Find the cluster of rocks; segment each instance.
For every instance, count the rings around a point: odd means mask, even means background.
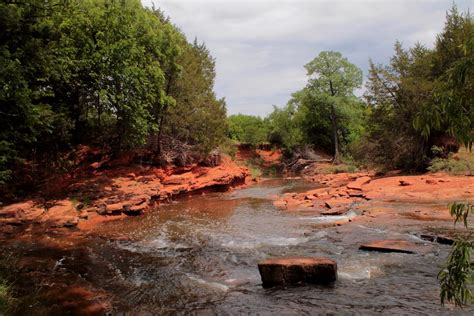
[[[341,215],[348,211],[354,203],[367,199],[367,198],[362,190],[363,186],[371,181],[371,177],[365,174],[337,174],[332,177],[323,177],[318,182],[323,185],[327,185],[327,187],[318,188],[302,193],[289,193],[285,194],[279,199],[274,202],[274,206],[290,210],[309,210],[317,212],[323,215]]]
[[[474,193],[474,181],[469,177],[460,177],[441,174],[430,174],[419,176],[396,176],[376,178],[369,174],[355,173],[357,174],[343,173],[317,176],[311,179],[323,186],[303,193],[286,193],[274,202],[275,206],[286,210],[307,211],[320,215],[340,215],[346,213],[349,209],[356,208],[364,211],[356,218],[359,222],[365,220],[372,221],[376,216],[386,224],[390,222],[398,222],[401,216],[417,220],[438,220],[453,221],[445,205],[441,209],[431,207],[432,203],[446,205],[453,200],[473,201]],[[289,284],[310,283],[326,284],[335,281],[337,277],[337,265],[335,261],[327,258],[317,258],[284,257],[273,258],[260,262],[258,266],[262,281],[264,287]],[[392,253],[415,254],[425,254],[433,249],[432,242],[451,245],[454,241],[452,237],[436,233],[425,233],[417,236],[427,242],[397,239],[373,240],[359,246],[360,250]],[[415,207],[407,209],[392,206],[394,202],[401,203],[412,203]],[[431,206],[426,209],[425,205]]]

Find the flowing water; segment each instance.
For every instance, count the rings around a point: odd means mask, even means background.
[[[273,315],[330,314],[389,314],[420,315],[472,313],[472,310],[450,310],[439,305],[439,293],[436,275],[449,250],[449,246],[434,244],[432,250],[424,255],[366,252],[357,249],[361,243],[380,238],[401,238],[419,241],[403,227],[389,227],[353,224],[336,227],[323,228],[318,224],[342,218],[319,217],[309,213],[281,211],[273,206],[271,197],[278,194],[308,190],[312,185],[300,181],[272,179],[255,186],[231,192],[192,197],[161,207],[140,217],[106,223],[98,236],[90,236],[85,246],[85,253],[80,257],[88,263],[81,277],[111,294],[114,312],[145,315],[166,314],[230,315],[243,314]],[[322,256],[334,259],[338,262],[338,281],[331,286],[318,286],[314,285],[263,289],[257,267],[259,261],[269,256]],[[81,262],[79,258],[66,254],[57,264],[66,269],[77,269]]]

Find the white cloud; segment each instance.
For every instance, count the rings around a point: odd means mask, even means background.
[[[163,9],[191,40],[196,36],[200,41],[204,41],[216,59],[216,92],[221,97],[226,97],[229,114],[241,113],[264,115],[272,111],[272,104],[281,105],[285,104],[293,92],[303,87],[306,78],[303,66],[323,50],[338,50],[365,71],[370,57],[377,62],[386,62],[392,53],[393,44],[397,39],[409,46],[418,41],[429,46],[433,43],[436,33],[440,32],[444,23],[445,12],[452,6],[452,0],[393,0],[337,1],[281,0],[267,1],[263,0],[245,1],[227,0],[217,1],[155,0],[155,5]],[[468,8],[469,0],[457,1],[459,9],[464,10]],[[152,0],[141,0],[146,5],[151,5]]]

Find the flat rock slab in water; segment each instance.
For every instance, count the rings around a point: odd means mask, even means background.
[[[378,240],[361,245],[358,249],[370,251],[387,252],[406,253],[410,254],[419,253],[425,253],[429,251],[431,247],[421,244],[419,244],[404,240]]]
[[[336,281],[337,277],[337,265],[336,261],[326,258],[304,257],[281,257],[277,258],[271,258],[263,261],[258,264],[259,271],[261,276],[263,287],[269,287],[281,285],[305,283],[320,284],[326,284]]]

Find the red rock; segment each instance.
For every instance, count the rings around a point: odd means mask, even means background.
[[[376,241],[373,241],[366,244],[361,245],[358,249],[370,251],[387,252],[410,253],[408,254],[419,253],[425,253],[430,248],[424,245],[419,244],[404,240],[380,240]]]
[[[286,208],[287,204],[286,201],[282,200],[276,200],[278,201],[274,201],[273,204],[275,207],[280,208]]]
[[[125,215],[134,216],[139,215],[141,214],[148,209],[148,205],[146,204],[138,204],[140,205],[129,206],[125,206],[123,210],[123,213],[127,214]]]
[[[86,210],[82,210],[79,215],[79,218],[83,219],[87,219],[89,215],[88,216],[88,211]]]
[[[325,211],[321,213],[322,215],[331,216],[336,216],[345,214],[349,209],[348,207],[341,206],[339,207],[333,208],[329,210]]]
[[[120,202],[119,203],[111,204],[106,205],[106,207],[105,209],[107,214],[118,214],[122,212],[124,208],[124,204]]]
[[[353,190],[347,192],[349,197],[362,197],[365,195],[360,191],[351,191]]]
[[[402,186],[407,186],[412,185],[412,183],[404,180],[399,180],[399,185]]]
[[[20,226],[24,224],[24,222],[19,218],[0,218],[0,226],[3,225]]]
[[[362,190],[362,186],[365,184],[366,184],[371,181],[371,178],[367,176],[363,176],[363,177],[358,178],[354,181],[353,181],[346,185],[348,189],[357,190]]]
[[[437,184],[438,182],[438,181],[431,179],[427,179],[425,182],[428,184]]]
[[[0,218],[15,218],[19,221],[37,221],[44,214],[44,210],[41,206],[40,208],[34,201],[30,200],[29,201],[18,203],[13,204],[0,208]]]
[[[54,227],[70,227],[78,225],[78,213],[73,204],[71,200],[60,200],[62,201],[57,201],[55,205],[47,210],[45,214],[45,221],[50,225]]]
[[[332,198],[328,200],[325,201],[325,205],[329,208],[334,208],[346,205],[353,203],[353,200],[349,198],[342,197],[338,197],[336,198]]]
[[[282,257],[278,258],[273,258],[262,261],[258,265],[258,267],[261,277],[263,287],[268,287],[280,285],[304,283],[309,283],[326,284],[336,281],[337,277],[337,263],[333,260],[325,258],[301,257]]]

